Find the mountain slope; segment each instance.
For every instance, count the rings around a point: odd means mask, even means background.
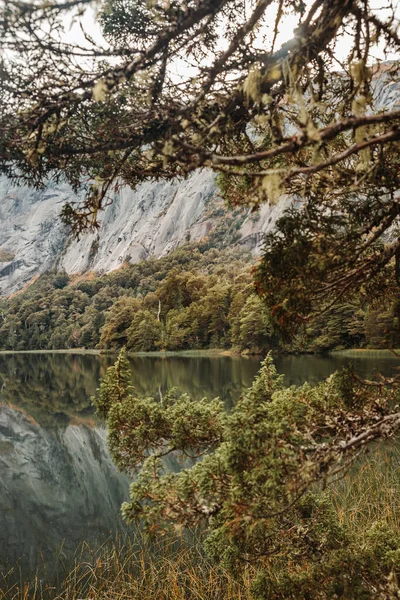
[[[185,180],[176,180],[168,182],[146,182],[134,190],[124,187],[102,214],[102,226],[98,233],[83,235],[80,241],[72,240],[59,218],[59,214],[64,203],[74,199],[71,189],[65,184],[56,185],[51,182],[46,189],[39,191],[24,187],[14,188],[7,179],[0,177],[0,296],[15,292],[35,276],[53,267],[73,274],[90,270],[102,273],[116,269],[126,259],[137,262],[150,256],[161,257],[186,241],[194,242],[208,236],[217,234],[219,245],[236,243],[245,244],[257,253],[261,246],[263,235],[268,232],[289,202],[288,198],[283,198],[276,207],[263,206],[258,213],[242,210],[228,211],[218,197],[215,175],[209,171],[204,170],[193,173]],[[376,109],[381,110],[400,106],[400,84],[392,79],[393,62],[379,64],[372,85]],[[224,235],[227,231],[227,222],[235,218],[236,235]]]
[[[166,254],[181,244],[189,241],[194,242],[218,232],[220,245],[232,243],[232,236],[224,238],[227,222],[235,220],[238,226],[234,241],[239,244],[245,244],[257,253],[264,233],[269,230],[286,204],[285,200],[275,207],[264,206],[256,215],[247,209],[227,210],[218,196],[214,175],[207,170],[194,173],[185,180],[166,182],[148,182],[140,185],[135,191],[125,186],[103,213],[100,230],[96,233],[83,235],[80,240],[72,240],[66,227],[60,221],[59,214],[64,203],[75,198],[67,184],[50,184],[46,189],[38,191],[25,187],[14,188],[6,178],[0,178],[0,218],[2,225],[0,232],[0,295],[7,295],[16,291],[38,274],[53,268],[73,273],[92,271],[102,273],[117,269],[125,259],[135,263],[154,255],[158,257]]]

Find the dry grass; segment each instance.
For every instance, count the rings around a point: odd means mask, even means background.
[[[240,582],[222,568],[211,564],[201,552],[199,543],[186,545],[175,540],[154,542],[139,534],[140,539],[122,543],[107,544],[95,552],[84,545],[75,558],[75,565],[57,585],[50,585],[37,576],[28,584],[21,581],[12,585],[10,581],[14,573],[3,575],[3,581],[0,580],[0,600],[246,600],[250,600],[250,574],[245,570]]]
[[[0,250],[0,262],[8,262],[12,261],[15,257],[15,253],[5,250]]]
[[[346,525],[350,532],[356,534],[359,539],[363,540],[363,534],[377,521],[386,521],[394,531],[400,533],[400,445],[394,441],[385,445],[381,444],[377,447],[371,449],[368,455],[359,461],[344,478],[333,487],[334,500],[339,514],[340,521]]]

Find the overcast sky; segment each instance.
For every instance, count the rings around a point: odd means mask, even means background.
[[[102,5],[98,3],[97,8],[89,7],[79,22],[75,22],[65,33],[65,40],[72,44],[87,45],[82,29],[95,41],[103,45],[107,45],[102,36],[100,27],[96,20],[97,9]],[[293,32],[297,25],[297,19],[293,16],[288,16],[282,20],[278,37],[276,47],[280,46],[285,42],[293,37]],[[390,12],[387,7],[387,2],[384,0],[370,0],[371,7],[376,11],[380,18],[384,18],[389,16]],[[337,48],[337,57],[341,60],[346,58],[350,49],[351,42],[350,37],[343,37]],[[374,51],[376,58],[384,59],[383,44]],[[396,0],[396,13],[400,20],[400,0]],[[386,57],[393,60],[400,59],[399,55],[391,54]],[[274,16],[271,12],[271,17],[268,22],[274,23]],[[306,0],[306,5],[311,5],[314,0]],[[265,29],[264,33],[268,36],[269,31]]]

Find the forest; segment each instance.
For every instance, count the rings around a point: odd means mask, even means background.
[[[159,259],[153,258],[138,264],[124,263],[120,269],[104,275],[69,276],[65,273],[47,272],[21,292],[1,301],[0,348],[7,350],[29,350],[87,348],[116,351],[125,346],[129,352],[192,350],[216,348],[254,354],[264,354],[271,349],[284,353],[325,352],[355,348],[400,348],[400,300],[395,294],[377,302],[358,293],[335,305],[330,311],[315,315],[290,337],[280,335],[269,310],[257,294],[254,282],[255,261],[249,252],[240,248],[218,249],[205,242],[197,246],[188,244]]]

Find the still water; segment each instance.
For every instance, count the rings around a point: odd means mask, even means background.
[[[24,576],[44,564],[50,573],[55,562],[68,562],[83,540],[93,547],[126,529],[120,517],[120,505],[127,498],[129,480],[115,469],[107,453],[105,427],[94,415],[90,399],[107,367],[113,362],[113,358],[90,354],[0,354],[0,570],[4,572],[17,563]],[[136,357],[131,359],[132,379],[138,394],[159,397],[169,388],[174,386],[196,398],[220,396],[229,408],[235,403],[244,389],[250,386],[260,364],[260,359],[224,356],[190,356],[176,355]],[[369,376],[377,370],[385,374],[398,372],[400,359],[371,356],[358,358],[306,356],[278,357],[275,361],[278,371],[285,374],[286,384],[316,383],[351,361],[362,376]]]

